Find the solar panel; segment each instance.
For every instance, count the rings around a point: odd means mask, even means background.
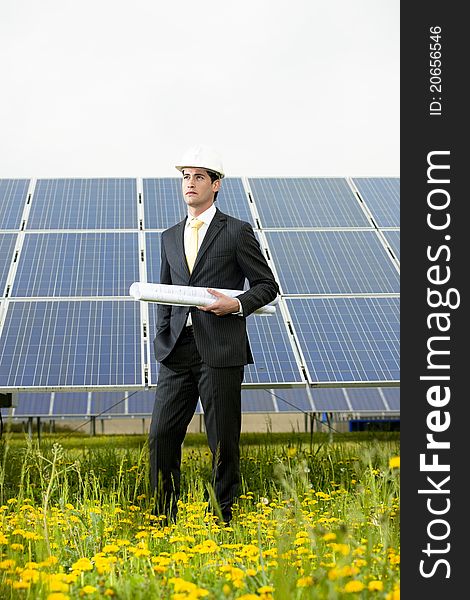
[[[139,279],[139,270],[138,233],[113,232],[59,233],[30,233],[26,234],[18,262],[18,266],[11,296],[26,297],[106,296],[126,296],[131,284]]]
[[[389,255],[381,243],[375,231],[287,231],[282,232],[266,232],[269,247],[279,278],[283,294],[298,294],[395,293],[399,293],[399,275]]]
[[[400,230],[382,230],[382,233],[386,239],[396,257],[399,262],[400,260]]]
[[[55,392],[53,400],[53,407],[52,414],[55,416],[62,416],[85,417],[89,415],[88,406],[89,393],[84,392]]]
[[[358,191],[365,203],[378,227],[400,227],[400,178],[353,178],[352,180]]]
[[[245,366],[244,384],[262,384],[269,387],[269,384],[284,384],[305,382],[291,345],[288,332],[279,310],[275,314],[268,316],[250,316],[247,320],[247,331],[254,360],[254,364]]]
[[[132,301],[10,301],[2,333],[2,344],[0,348],[0,380],[4,388],[99,387],[109,386],[118,387],[143,385],[140,334],[140,317],[139,304]]]
[[[239,178],[224,178],[222,182],[221,188],[216,201],[216,206],[223,212],[243,221],[250,223],[253,227],[255,224],[249,206],[249,202],[243,186],[242,180]]]
[[[318,412],[328,412],[332,411],[339,412],[347,412],[351,409],[346,399],[343,388],[316,388],[312,390],[312,395],[315,408]]]
[[[137,229],[137,195],[136,180],[127,178],[105,179],[41,179],[37,181],[32,200],[27,226],[27,230],[38,229]]]
[[[253,199],[258,210],[262,227],[267,228],[302,227],[370,227],[370,222],[361,208],[359,202],[345,179],[341,178],[249,178],[249,182],[253,195]]]
[[[242,389],[241,400],[242,413],[270,413],[275,412],[273,397],[268,390],[250,389]]]
[[[147,281],[151,283],[160,283],[161,252],[161,232],[145,232],[146,251]]]
[[[20,228],[22,214],[25,206],[29,184],[29,179],[0,179],[0,230],[12,230]]]
[[[153,178],[143,179],[143,201],[144,207],[145,229],[166,229],[181,221],[186,216],[187,212],[186,206],[182,197],[181,186],[181,178]]]
[[[382,394],[384,395],[385,401],[389,407],[390,410],[400,412],[400,387],[388,387],[386,388],[381,388]]]
[[[90,411],[90,415],[106,417],[109,416],[121,416],[126,414],[126,400],[125,391],[119,392],[95,392],[91,394]]]
[[[39,417],[48,415],[48,402],[56,416],[104,415],[151,415],[155,390],[143,390],[145,384],[155,387],[159,366],[152,355],[157,304],[139,304],[128,297],[130,284],[140,279],[141,245],[145,244],[146,281],[159,282],[161,231],[183,220],[187,209],[181,193],[181,178],[144,179],[140,206],[136,179],[38,179],[32,187],[28,179],[0,180],[0,256],[0,310],[0,390],[28,391],[27,409]],[[224,178],[216,207],[251,224],[278,277],[291,322],[287,323],[281,307],[273,317],[249,316],[247,326],[255,364],[246,366],[242,398],[242,412],[368,412],[399,411],[399,390],[396,386],[399,381],[399,274],[394,255],[399,259],[399,178],[321,178],[302,177],[296,178]],[[144,347],[140,312],[150,315],[147,330],[148,347]],[[10,289],[5,290],[12,263],[16,268]],[[149,380],[144,382],[144,365],[149,367]],[[26,221],[25,232],[19,234],[24,213]],[[47,390],[46,394],[35,401],[34,394]],[[245,192],[244,181],[249,183],[250,195]]]
[[[309,396],[304,388],[293,388],[291,389],[287,388],[285,389],[277,389],[273,390],[275,402],[276,402],[279,412],[284,413],[289,413],[302,412],[311,413],[313,409]]]
[[[355,411],[375,411],[384,412],[387,410],[380,392],[378,388],[351,388],[344,391],[349,400],[352,408]]]
[[[23,416],[49,416],[51,408],[51,393],[19,393],[17,399],[17,405],[14,409],[14,417]]]
[[[128,410],[129,414],[134,415],[151,415],[153,410],[154,403],[155,397],[155,389],[149,389],[149,390],[133,392],[129,394],[128,401]]]
[[[17,234],[0,233],[0,294],[2,294],[5,287],[8,274],[13,259],[13,255],[17,238]]]
[[[399,382],[399,299],[395,297],[367,298],[352,298],[326,298],[286,299],[292,319],[292,323],[305,358],[310,382],[315,384],[377,382]]]

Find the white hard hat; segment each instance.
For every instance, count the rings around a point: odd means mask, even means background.
[[[219,175],[221,180],[224,176],[224,172],[221,158],[215,150],[207,146],[199,145],[191,148],[186,151],[176,168],[180,171],[187,167],[197,167],[212,171]]]

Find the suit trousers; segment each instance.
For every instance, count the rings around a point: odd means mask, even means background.
[[[182,446],[187,429],[196,409],[198,397],[202,403],[209,446],[212,454],[212,485],[224,521],[229,522],[232,516],[232,505],[238,493],[240,478],[240,453],[239,446],[241,426],[241,388],[244,372],[244,366],[214,368],[204,363],[198,353],[191,327],[185,327],[172,352],[161,364],[149,434],[151,484],[156,498],[156,512],[175,520],[177,512],[177,503],[180,493],[180,479]]]

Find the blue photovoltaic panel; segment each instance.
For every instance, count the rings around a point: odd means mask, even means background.
[[[128,178],[115,179],[111,178],[104,179],[41,179],[37,181],[31,204],[30,212],[27,225],[27,230],[36,229],[137,229],[137,201],[136,180]]]
[[[150,283],[160,283],[161,252],[161,232],[145,232],[146,248],[147,281]]]
[[[155,398],[155,389],[150,389],[148,390],[135,392],[129,394],[128,403],[128,413],[131,415],[150,415],[152,414]]]
[[[341,178],[250,178],[249,182],[253,195],[253,199],[258,210],[262,227],[269,228],[298,227],[371,227],[370,222],[361,208],[358,200],[345,179]]]
[[[254,360],[254,364],[246,365],[244,383],[249,384],[299,383],[304,381],[301,372],[290,343],[288,332],[278,307],[276,313],[268,316],[250,315],[247,320],[247,331]]]
[[[392,382],[399,381],[399,298],[308,298],[308,299],[286,299],[292,319],[292,323],[306,361],[306,365],[311,383],[329,383]]]
[[[280,281],[283,294],[301,294],[399,293],[399,276],[393,261],[380,241],[375,231],[291,231],[287,232],[266,232],[268,244]]]
[[[54,394],[53,407],[53,415],[58,416],[80,416],[84,417],[88,416],[88,393],[84,392],[57,392]]]
[[[17,234],[0,233],[0,295],[2,295],[5,287],[6,281],[13,258],[14,250],[17,238]]]
[[[181,178],[157,178],[143,179],[143,201],[144,207],[145,229],[166,229],[181,221],[187,215],[187,208],[182,196],[181,183]]]
[[[126,410],[125,391],[119,392],[93,392],[91,398],[90,411],[90,415],[103,417],[124,415]]]
[[[49,416],[51,408],[51,393],[19,393],[17,397],[17,405],[14,410],[14,417],[23,416]]]
[[[221,188],[217,197],[216,205],[222,212],[249,223],[253,226],[255,225],[249,206],[249,202],[240,178],[224,178],[222,181]]]
[[[354,411],[375,411],[384,412],[387,410],[382,397],[378,388],[352,388],[344,390],[350,402],[351,406]]]
[[[352,178],[354,183],[378,227],[400,227],[400,178]]]
[[[29,179],[0,179],[0,230],[19,229],[21,224],[21,218],[25,206],[29,184]]]
[[[187,207],[182,195],[181,178],[159,178],[157,179],[143,179],[143,186],[145,225],[145,229],[167,229],[184,219],[187,214]],[[240,178],[223,178],[215,206],[225,213],[254,225],[246,195]]]
[[[241,407],[242,413],[270,413],[275,412],[274,407],[273,397],[269,390],[261,389],[263,390],[255,389],[243,389],[241,396]]]
[[[400,412],[400,387],[388,387],[386,388],[382,388],[382,392],[388,405],[390,410]]]
[[[107,233],[26,233],[18,263],[18,267],[12,291],[12,296],[19,297],[113,296],[128,296],[130,284],[139,279],[139,266],[138,233]]]
[[[338,412],[349,411],[349,407],[345,396],[343,388],[316,388],[312,390],[312,396],[316,411],[321,412],[328,411],[326,412],[333,411]]]
[[[16,388],[31,387],[40,388],[64,386],[74,387],[127,386],[143,385],[142,377],[139,303],[131,301],[11,301],[8,307],[0,348],[0,388]]]
[[[383,234],[391,248],[397,258],[398,261],[400,261],[400,230],[382,230]]]
[[[312,405],[305,389],[303,387],[298,389],[277,389],[273,390],[277,404],[279,412],[284,413],[307,412],[312,412]]]

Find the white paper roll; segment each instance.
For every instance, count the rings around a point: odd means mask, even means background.
[[[134,282],[130,287],[129,294],[136,300],[179,306],[208,306],[216,301],[216,297],[208,292],[206,287],[188,286],[179,286],[175,285]],[[261,315],[270,315],[276,312],[275,304],[279,303],[277,296],[276,299],[267,305],[260,308],[254,313]],[[212,288],[219,292],[232,297],[236,297],[244,293],[244,290],[233,290],[216,288]]]

